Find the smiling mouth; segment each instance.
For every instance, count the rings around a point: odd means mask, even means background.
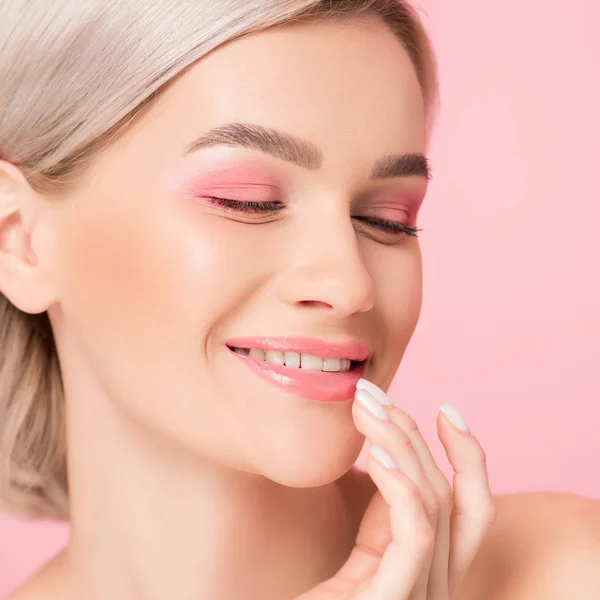
[[[354,396],[358,380],[364,377],[367,366],[371,361],[372,351],[368,345],[358,340],[326,341],[317,338],[302,336],[247,336],[227,340],[226,346],[240,363],[261,379],[286,392],[293,397],[326,402],[342,402],[351,401]]]
[[[358,361],[343,357],[341,358],[323,357],[301,352],[270,350],[265,350],[257,348],[245,348],[232,346],[228,345],[228,348],[239,355],[253,359],[260,362],[268,363],[296,370],[324,372],[325,373],[342,373],[360,370],[361,366],[367,361]]]

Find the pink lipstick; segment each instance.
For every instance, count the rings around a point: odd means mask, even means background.
[[[340,402],[353,398],[358,380],[363,376],[366,359],[370,356],[371,350],[366,344],[357,341],[335,342],[326,342],[315,338],[299,337],[245,337],[229,339],[226,343],[234,357],[258,376],[289,393],[313,400],[328,402]],[[278,353],[293,353],[326,359],[340,359],[347,366],[338,371],[316,370],[267,361],[248,354],[249,349],[254,349],[254,354],[261,351],[274,351]],[[295,355],[286,355],[298,360]]]

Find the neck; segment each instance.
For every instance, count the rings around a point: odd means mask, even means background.
[[[199,598],[261,600],[293,598],[335,574],[349,555],[354,541],[355,525],[338,482],[311,488],[293,488],[280,485],[261,475],[238,471],[195,456],[184,456],[181,451],[159,446],[148,434],[138,432],[104,407],[104,415],[87,416],[68,429],[72,535],[65,561],[73,582],[74,596],[91,600],[156,600],[160,599],[195,600]],[[94,439],[94,429],[102,432],[103,440]]]

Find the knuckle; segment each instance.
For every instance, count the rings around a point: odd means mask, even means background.
[[[405,426],[408,431],[413,432],[418,432],[419,428],[416,422],[413,418],[408,415],[405,414]]]
[[[454,500],[453,495],[453,489],[445,478],[441,478],[444,479],[438,483],[438,497],[439,501],[440,509],[445,514],[449,515],[452,513]]]
[[[478,443],[475,458],[476,463],[482,470],[487,471],[487,457],[486,453],[483,448]]]
[[[407,448],[412,448],[412,442],[410,438],[402,429],[398,428],[396,433],[398,442],[402,447]]]
[[[418,426],[415,420],[402,410],[395,406],[389,408],[389,412],[392,420],[395,424],[404,430],[410,433],[418,430]]]
[[[403,486],[405,492],[409,500],[413,503],[422,503],[421,491],[418,485],[417,485],[410,479],[406,476]]]
[[[441,508],[440,502],[438,497],[436,493],[431,488],[427,488],[422,491],[423,502],[425,505],[428,513],[432,518],[437,520],[440,514]]]
[[[415,536],[415,544],[417,552],[422,556],[428,554],[432,550],[435,540],[435,534],[428,522],[424,521],[422,525],[417,532]]]
[[[482,449],[480,451],[480,456],[479,461],[480,459],[480,464],[486,471],[487,469],[487,456],[486,452]]]
[[[417,423],[411,416],[407,415],[406,414],[407,423],[407,427],[410,431],[419,432],[419,427]]]
[[[356,539],[355,546],[356,550],[364,554],[369,554],[381,558],[382,550],[394,541],[394,537],[389,529],[378,529],[374,532],[360,532]]]

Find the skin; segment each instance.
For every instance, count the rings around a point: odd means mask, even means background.
[[[589,574],[598,555],[598,510],[594,503],[562,494],[490,498],[483,451],[473,435],[456,431],[441,414],[437,430],[453,465],[464,475],[453,491],[432,463],[414,422],[398,407],[389,408],[389,421],[376,420],[357,403],[312,403],[271,386],[240,366],[224,345],[226,338],[247,335],[308,335],[333,340],[358,339],[374,350],[364,377],[387,390],[418,321],[421,302],[421,257],[416,237],[393,236],[367,224],[365,216],[414,222],[428,182],[420,177],[368,180],[373,163],[384,155],[426,151],[425,113],[416,74],[403,47],[379,20],[371,18],[350,24],[296,24],[248,36],[217,49],[182,75],[135,127],[99,155],[79,187],[58,200],[36,195],[14,166],[0,161],[1,221],[0,288],[15,305],[28,312],[49,311],[65,380],[73,533],[69,546],[10,599],[69,598],[285,599],[361,598],[361,587],[348,585],[349,578],[384,573],[370,599],[447,600],[449,592],[463,598],[562,598],[557,589],[581,599],[597,597],[599,583]],[[203,132],[233,121],[279,129],[319,146],[324,163],[312,171],[252,149],[218,146],[183,155],[189,144]],[[261,187],[230,185],[251,200],[285,199],[289,204],[281,214],[259,217],[218,208],[190,191],[207,172],[222,168],[261,170]],[[392,452],[402,470],[389,472],[370,456],[367,474],[352,468],[366,438]],[[550,545],[549,522],[560,524]],[[576,548],[582,560],[562,560]],[[411,574],[397,578],[400,564]],[[456,549],[448,568],[450,546]]]

